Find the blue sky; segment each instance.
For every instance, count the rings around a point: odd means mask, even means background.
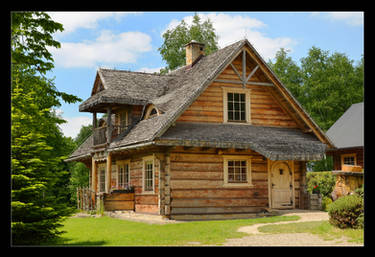
[[[163,43],[162,34],[169,28],[174,28],[183,18],[189,25],[195,12],[48,12],[52,19],[63,24],[65,31],[54,34],[54,38],[62,44],[60,49],[49,49],[55,59],[55,67],[48,75],[55,78],[55,85],[58,90],[75,95],[85,100],[90,96],[97,68],[101,67],[150,72],[159,71],[165,64],[157,50]],[[363,13],[358,12],[203,12],[197,11],[202,20],[210,19],[219,37],[218,43],[220,48],[246,37],[253,45],[266,61],[274,58],[275,54],[281,47],[290,50],[290,56],[298,63],[301,57],[305,57],[312,46],[316,46],[331,53],[336,52],[345,53],[351,60],[358,61],[364,53],[364,22]],[[76,137],[81,126],[91,124],[92,114],[77,111],[79,104],[63,104],[56,111],[68,122],[60,127],[66,136]]]

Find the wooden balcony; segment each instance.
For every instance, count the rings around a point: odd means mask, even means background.
[[[107,126],[103,126],[105,127],[94,128],[93,131],[93,142],[94,146],[101,145],[107,143]],[[112,130],[110,142],[112,142],[112,140],[119,136],[121,132],[125,131],[128,127],[128,126],[113,125],[112,128]]]

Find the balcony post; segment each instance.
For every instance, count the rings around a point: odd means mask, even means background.
[[[108,145],[111,141],[112,133],[112,122],[111,124],[112,118],[111,120],[112,113],[111,113],[112,111],[110,107],[108,107],[107,110],[107,143]]]
[[[95,112],[93,112],[93,124],[92,125],[94,130],[96,128],[97,124],[97,113]]]

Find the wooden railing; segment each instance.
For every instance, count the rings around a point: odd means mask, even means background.
[[[96,201],[96,196],[94,191],[87,187],[78,187],[77,190],[77,209],[88,211],[92,210],[96,210],[95,199]]]
[[[94,138],[93,143],[94,145],[98,145],[105,144],[107,141],[107,128],[106,126],[104,127],[94,128],[93,130],[93,134]],[[127,129],[127,126],[113,125],[112,128],[111,141],[115,138],[123,131]]]

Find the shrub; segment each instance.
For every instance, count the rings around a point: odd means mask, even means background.
[[[307,172],[306,175],[307,187],[307,191],[310,193],[319,193],[323,195],[324,196],[330,197],[331,192],[332,192],[336,182],[335,175],[332,174],[332,172]]]
[[[331,198],[327,196],[324,196],[322,199],[322,209],[323,211],[327,211],[330,204],[332,204],[332,202],[333,202]]]
[[[329,221],[331,224],[340,228],[357,228],[361,226],[361,220],[360,215],[363,214],[364,209],[363,200],[360,196],[356,195],[348,195],[339,198],[328,206]]]

